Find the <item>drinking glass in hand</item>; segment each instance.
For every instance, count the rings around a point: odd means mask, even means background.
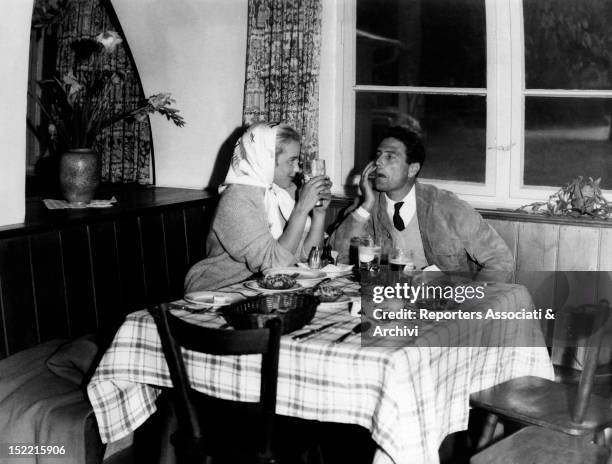
[[[359,270],[377,271],[380,269],[381,247],[380,243],[371,237],[364,237],[360,239],[360,243],[358,248]]]
[[[325,159],[313,159],[304,162],[303,167],[303,172],[304,182],[308,182],[311,178],[322,175],[326,175],[325,168]],[[314,206],[322,206],[321,199]]]

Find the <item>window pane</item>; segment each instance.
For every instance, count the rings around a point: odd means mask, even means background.
[[[612,89],[612,0],[524,0],[525,56],[526,88],[561,89]]]
[[[355,147],[355,169],[357,174],[373,156],[381,134],[387,125],[403,125],[423,134],[426,152],[426,159],[419,177],[476,182],[485,183],[486,137],[486,97],[476,96],[460,96],[384,93],[366,93],[358,92],[356,102]]]
[[[612,116],[612,99],[590,98],[561,98],[525,97],[525,126],[524,184],[536,186],[562,186],[578,175],[602,178],[601,188],[612,189],[612,141],[610,131]]]
[[[486,88],[485,6],[483,0],[357,0],[356,73],[356,83],[366,85],[395,85]]]

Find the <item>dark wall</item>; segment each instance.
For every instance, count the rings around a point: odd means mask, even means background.
[[[208,214],[212,207],[210,199],[191,200],[181,204],[179,197],[173,204],[161,204],[153,198],[148,206],[143,203],[137,208],[122,208],[116,214],[94,215],[89,219],[57,223],[50,229],[43,227],[18,231],[0,231],[0,358],[50,339],[73,337],[96,331],[112,333],[128,313],[159,302],[180,298],[183,293],[183,279],[189,267],[203,257]]]

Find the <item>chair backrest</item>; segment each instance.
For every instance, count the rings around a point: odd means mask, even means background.
[[[263,453],[270,453],[276,403],[276,395],[281,328],[281,322],[278,318],[269,320],[264,329],[237,330],[213,329],[192,324],[173,315],[168,309],[167,304],[161,304],[152,311],[160,338],[173,385],[174,400],[179,430],[196,440],[201,438],[202,432],[194,402],[194,395],[204,395],[193,390],[190,385],[180,348],[213,355],[235,355],[262,354],[259,407],[261,412],[262,448]]]
[[[598,360],[605,323],[610,314],[610,308],[604,300],[597,304],[587,304],[575,307],[568,307],[561,312],[557,313],[558,319],[555,323],[554,343],[559,347],[566,348],[566,354],[576,357],[579,347],[584,353],[576,401],[572,411],[572,420],[576,423],[582,422],[588,405],[588,401],[595,381],[595,373],[597,369]]]

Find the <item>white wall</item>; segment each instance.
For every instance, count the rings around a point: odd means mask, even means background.
[[[156,114],[151,117],[156,169],[156,185],[161,186],[200,188],[207,186],[220,147],[235,128],[241,125],[246,53],[247,0],[112,0],[136,63],[146,95],[161,92],[171,92],[177,101],[176,105],[188,124],[181,129]]]
[[[2,23],[0,30],[0,102],[0,175],[0,226],[23,222],[25,211],[25,161],[27,82],[30,25],[32,8],[32,0],[0,0],[0,16]]]

